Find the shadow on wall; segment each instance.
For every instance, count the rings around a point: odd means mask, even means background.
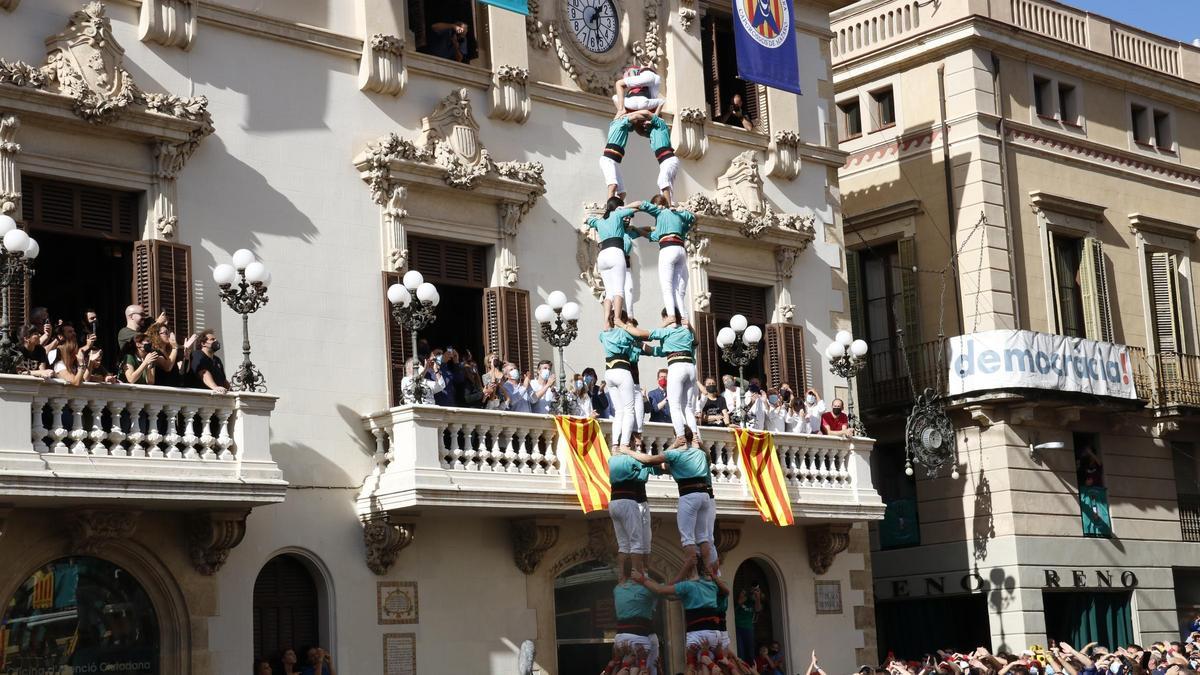
[[[364,476],[352,476],[346,469],[318,450],[307,445],[292,443],[272,443],[272,456],[281,469],[284,478],[289,484],[289,490],[310,488],[327,488],[331,490],[345,491],[350,500],[361,483]]]
[[[987,557],[989,541],[996,537],[990,482],[981,466],[978,475],[973,504],[974,514],[973,521],[973,557],[976,562],[984,562]]]

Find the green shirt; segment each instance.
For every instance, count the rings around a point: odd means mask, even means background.
[[[635,458],[621,454],[612,455],[609,461],[610,483],[615,484],[633,481],[646,482],[651,474],[658,473],[657,468],[643,464]]]
[[[664,454],[670,467],[670,473],[676,481],[689,479],[704,478],[711,481],[711,475],[709,459],[707,454],[704,450],[696,448],[690,448],[681,450],[676,449],[666,450]]]
[[[649,136],[651,149],[656,153],[661,149],[671,148],[670,127],[662,118],[656,115],[651,119],[651,128]]]
[[[612,121],[609,126],[607,140],[607,144],[620,146],[623,150],[626,146],[632,125],[628,117],[621,117]]]
[[[587,220],[588,227],[597,230],[601,241],[613,238],[622,238],[626,235],[625,219],[632,216],[635,212],[632,208],[623,208],[612,211],[607,218],[591,217]]]
[[[685,352],[694,355],[695,347],[695,338],[693,333],[689,328],[682,326],[674,326],[655,329],[650,332],[650,339],[657,340],[661,343],[655,348],[654,355],[659,356],[675,352]]]
[[[131,384],[150,384],[149,379],[150,368],[148,366],[141,374],[136,381],[130,382],[126,379],[125,366],[130,366],[135,370],[141,365],[142,360],[134,354],[126,354],[123,361],[120,379]]]
[[[606,359],[619,358],[629,359],[631,350],[636,349],[636,340],[626,331],[622,328],[617,327],[599,333],[599,339],[605,350]]]
[[[626,228],[623,234],[623,248],[625,256],[629,257],[632,252],[634,241],[638,238],[642,236],[640,231]]]
[[[685,210],[674,210],[657,206],[648,202],[642,202],[638,208],[642,211],[648,213],[656,218],[656,224],[649,236],[649,240],[657,242],[664,236],[673,235],[686,239],[689,232],[695,221],[695,216],[692,212]]]
[[[616,613],[618,620],[637,617],[649,619],[653,618],[657,601],[655,595],[651,590],[632,580],[627,580],[614,587],[613,594]]]
[[[674,593],[681,601],[685,610],[708,608],[716,608],[718,599],[718,586],[713,582],[706,579],[695,580],[679,582],[674,585]]]
[[[738,628],[753,628],[756,614],[754,607],[753,602],[748,600],[746,603],[740,603],[735,606],[735,626]]]

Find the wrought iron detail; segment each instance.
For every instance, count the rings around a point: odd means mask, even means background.
[[[541,323],[542,337],[556,349],[558,356],[557,381],[555,407],[560,415],[568,416],[577,410],[577,406],[571,393],[566,386],[565,371],[565,364],[562,351],[578,337],[577,320],[565,320],[559,310],[555,317],[554,323]]]
[[[11,328],[10,288],[24,288],[34,273],[33,260],[26,258],[23,253],[7,251],[0,243],[0,374],[15,374],[25,359],[19,347],[19,340]]]
[[[853,355],[847,346],[842,355],[830,359],[830,372],[836,376],[847,380],[847,411],[850,427],[856,437],[867,437],[865,426],[855,412],[854,389],[850,381],[858,375],[867,365],[867,359]]]
[[[724,361],[738,368],[739,380],[737,410],[731,412],[731,422],[740,426],[745,426],[748,410],[744,400],[745,394],[744,379],[744,367],[756,359],[758,355],[758,343],[746,344],[742,337],[743,333],[737,333],[734,342],[728,346],[721,348],[721,356]]]
[[[268,303],[267,289],[261,282],[249,283],[244,270],[239,270],[240,278],[235,289],[231,284],[220,284],[220,298],[234,311],[241,315],[243,338],[242,348],[243,358],[242,362],[231,379],[231,387],[234,391],[267,392],[265,377],[252,362],[250,357],[251,349],[248,334],[248,315],[257,311]]]
[[[394,322],[403,329],[410,333],[412,348],[412,358],[417,367],[415,372],[411,377],[411,391],[401,391],[402,396],[406,399],[400,403],[421,404],[426,397],[425,370],[418,357],[418,333],[436,320],[436,312],[434,303],[417,300],[413,291],[412,298],[406,305],[396,304],[391,304],[391,315]]]
[[[906,472],[911,471],[913,462],[923,465],[930,477],[938,475],[943,468],[954,463],[956,459],[956,439],[954,427],[946,412],[940,396],[931,388],[926,388],[923,394],[917,396],[915,404],[906,422]]]

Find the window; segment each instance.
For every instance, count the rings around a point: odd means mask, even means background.
[[[1154,123],[1154,144],[1160,150],[1174,152],[1174,143],[1170,113],[1159,110],[1155,110],[1153,115]]]
[[[729,324],[729,320],[736,314],[744,315],[750,324],[764,328],[768,318],[766,297],[768,288],[715,279],[710,279],[711,309],[717,331]],[[756,377],[763,378],[765,373],[764,364],[764,351],[761,344],[757,358],[745,366],[744,372],[747,379]],[[726,374],[737,375],[737,369],[718,358],[718,372],[722,375]],[[792,382],[793,387],[799,386]]]
[[[871,93],[874,130],[884,129],[896,125],[895,109],[894,92],[892,87],[888,87]]]
[[[1196,443],[1176,441],[1171,443],[1182,539],[1191,542],[1200,542],[1200,463],[1197,459]]]
[[[766,88],[738,78],[732,19],[728,13],[722,13],[708,8],[702,22],[702,51],[705,67],[706,99],[713,121],[762,133],[767,132],[766,105]]]
[[[1052,231],[1050,238],[1052,289],[1057,330],[1059,334],[1107,342],[1115,340],[1109,297],[1107,265],[1101,241],[1093,237],[1077,238]]]
[[[899,241],[847,252],[848,274],[850,281],[852,321],[856,333],[863,335],[870,348],[865,382],[879,383],[905,376],[903,358],[898,349],[897,330],[903,330],[906,344],[913,345],[917,344],[916,328],[917,324],[915,275],[911,271],[915,261],[914,239],[907,238]]]
[[[1042,117],[1049,118],[1055,117],[1054,91],[1053,81],[1047,78],[1036,76],[1034,78],[1034,86],[1035,108],[1037,114]]]
[[[320,644],[320,604],[317,592],[317,584],[304,561],[294,555],[284,554],[271,559],[261,570],[256,580],[253,595],[253,642],[256,657],[278,661],[286,649],[296,650],[302,664],[305,656],[300,650]]]
[[[409,29],[415,34],[416,51],[464,63],[477,62],[480,56],[480,36],[486,35],[486,12],[478,8],[474,0],[407,0]],[[453,26],[460,23],[465,25],[465,34],[459,35]]]
[[[1158,353],[1178,353],[1184,351],[1183,326],[1181,311],[1178,257],[1175,253],[1160,251],[1147,253],[1147,268],[1149,272],[1149,290],[1154,338],[1154,345]]]
[[[733,579],[731,604],[736,604],[744,591],[748,608],[755,608],[754,593],[756,589],[760,592],[758,609],[755,613],[752,627],[736,627],[736,647],[739,658],[751,663],[757,655],[758,646],[779,642],[783,655],[788,652],[787,631],[783,630],[782,610],[786,605],[782,587],[776,575],[769,566],[751,557],[738,566]],[[734,614],[741,614],[735,605]]]
[[[862,127],[860,105],[857,99],[851,99],[837,104],[839,121],[839,139],[844,141],[854,139],[860,137],[862,133]]]
[[[1033,75],[1034,121],[1060,128],[1064,125],[1072,127],[1082,127],[1082,118],[1077,83],[1063,81],[1058,76],[1046,75]]]
[[[1130,603],[1132,592],[1077,592],[1043,591],[1043,600],[1046,635],[1068,644],[1086,644],[1093,642],[1104,645],[1127,645],[1135,642],[1132,626]]]
[[[1135,103],[1131,105],[1131,127],[1133,134],[1134,140],[1137,144],[1147,146],[1151,145],[1152,139],[1152,131],[1151,118],[1149,110],[1146,106]]]
[[[1055,235],[1052,244],[1052,254],[1054,262],[1054,288],[1058,317],[1058,331],[1061,335],[1084,337],[1083,303],[1080,289],[1079,272],[1082,249],[1082,240]]]
[[[1059,117],[1064,123],[1079,127],[1079,108],[1076,93],[1076,87],[1070,84],[1059,82],[1057,90],[1059,103],[1058,108]]]

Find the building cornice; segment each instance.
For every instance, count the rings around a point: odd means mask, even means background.
[[[1144,232],[1148,232],[1186,241],[1193,242],[1200,239],[1200,229],[1194,226],[1161,219],[1139,213],[1131,213],[1129,217],[1131,233],[1135,235]]]
[[[919,198],[893,204],[854,215],[847,214],[843,216],[843,231],[848,232],[860,230],[906,218],[911,218],[924,212]]]
[[[1036,190],[1029,193],[1031,206],[1036,210],[1052,212],[1077,217],[1088,220],[1095,221],[1102,220],[1106,207],[1089,203]]]

